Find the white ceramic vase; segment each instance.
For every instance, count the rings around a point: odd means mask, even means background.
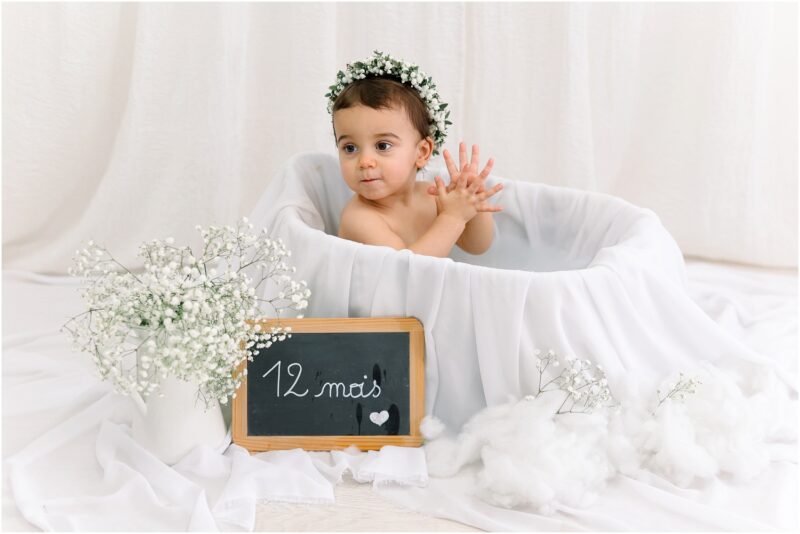
[[[220,446],[228,434],[218,400],[214,400],[207,409],[203,397],[198,395],[198,383],[183,381],[169,376],[161,380],[160,387],[163,398],[156,391],[145,400],[135,392],[132,396],[136,409],[132,425],[132,437],[141,445],[167,464],[172,465],[176,463],[195,447],[199,445]]]

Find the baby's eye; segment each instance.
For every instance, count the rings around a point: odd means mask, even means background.
[[[392,146],[390,143],[386,142],[378,142],[376,146],[378,146],[379,150],[387,150]],[[381,146],[384,145],[387,147],[382,149]]]
[[[342,147],[345,153],[352,153],[353,151],[347,149],[351,148],[355,149],[355,146],[351,144],[347,144]]]

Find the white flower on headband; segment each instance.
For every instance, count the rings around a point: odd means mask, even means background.
[[[390,75],[398,78],[400,82],[411,86],[418,92],[426,106],[429,116],[431,136],[434,141],[434,148],[433,155],[437,155],[447,135],[447,127],[452,123],[448,120],[450,112],[447,108],[447,104],[441,101],[432,78],[426,76],[424,72],[420,71],[418,65],[394,59],[389,55],[375,50],[371,58],[351,64],[347,64],[344,71],[338,71],[336,83],[329,87],[329,92],[324,95],[328,98],[327,112],[331,114],[335,100],[347,86],[357,79],[364,79],[368,75]]]

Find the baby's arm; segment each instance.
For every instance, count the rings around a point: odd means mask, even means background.
[[[393,231],[382,217],[377,213],[365,208],[345,209],[340,222],[339,237],[367,244],[392,247],[398,250],[407,248],[413,252],[430,256],[447,257],[460,235],[464,232],[467,222],[474,218],[477,212],[477,206],[483,203],[493,192],[475,193],[480,186],[477,180],[468,186],[466,178],[460,178],[453,190],[447,191],[441,178],[437,176],[435,180],[437,189],[437,216],[430,228],[415,242],[408,245]]]
[[[489,249],[493,241],[494,227],[493,217],[491,212],[480,212],[466,224],[464,231],[456,243],[461,249],[470,254],[477,255],[484,253]]]
[[[391,247],[397,250],[408,249],[415,253],[440,257],[446,257],[465,228],[465,221],[446,213],[439,214],[430,228],[414,244],[408,245],[391,229],[386,221],[377,213],[366,208],[346,210],[342,215],[339,230],[339,237],[366,244]]]

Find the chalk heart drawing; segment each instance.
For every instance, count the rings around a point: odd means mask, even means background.
[[[388,411],[384,410],[380,412],[371,412],[369,417],[371,422],[379,426],[383,424],[388,420],[389,416]]]

